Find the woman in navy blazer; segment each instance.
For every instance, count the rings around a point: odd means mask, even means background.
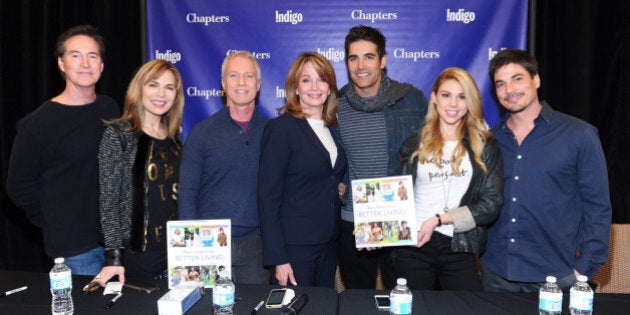
[[[285,81],[286,103],[279,110],[280,116],[268,122],[263,132],[258,187],[258,199],[263,245],[263,259],[265,265],[272,266],[272,280],[282,286],[290,283],[294,285],[333,287],[336,263],[336,241],[339,233],[340,213],[340,199],[338,187],[347,169],[346,155],[339,141],[336,116],[338,91],[333,67],[326,58],[316,53],[302,53],[294,62]]]

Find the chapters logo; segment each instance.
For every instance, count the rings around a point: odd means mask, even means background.
[[[266,60],[271,59],[271,53],[269,52],[260,52],[250,51],[251,54],[258,60]],[[234,49],[231,49],[226,51],[226,56],[232,53],[238,51]]]
[[[286,12],[282,13],[276,10],[275,13],[275,22],[278,23],[290,23],[294,25],[302,22],[303,21],[303,17],[302,13],[298,12],[294,12],[291,10],[287,10]]]
[[[182,55],[181,57],[181,53],[169,50],[164,51],[166,52],[161,53],[159,50],[155,50],[155,59],[162,59],[168,61],[173,64],[175,64],[180,61],[181,61]]]
[[[342,50],[337,50],[333,48],[328,48],[327,50],[323,50],[319,48],[317,48],[317,53],[318,53],[330,60],[334,62],[338,62],[344,60],[345,56],[345,52]]]
[[[464,9],[460,9],[459,8],[457,12],[450,11],[450,9],[446,9],[446,21],[449,22],[462,22],[465,24],[467,24],[473,21],[475,21],[476,17],[475,12],[471,11],[465,11]]]
[[[373,23],[378,20],[397,20],[398,18],[396,12],[365,12],[360,9],[356,10],[351,10],[351,18],[354,20],[369,20]]]
[[[400,59],[413,59],[414,62],[417,62],[418,59],[440,59],[440,52],[426,51],[423,50],[419,51],[411,51],[404,48],[395,48],[394,51],[394,57]]]
[[[206,27],[207,26],[212,23],[226,23],[230,22],[230,17],[228,16],[218,16],[214,15],[208,16],[199,16],[195,13],[189,13],[186,15],[186,19],[187,23],[204,23]]]
[[[211,97],[219,97],[223,96],[224,93],[222,89],[203,89],[199,88],[196,86],[191,86],[186,89],[186,94],[191,97],[202,97],[206,99],[207,101]]]

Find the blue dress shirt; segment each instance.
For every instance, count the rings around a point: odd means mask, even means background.
[[[499,218],[489,230],[487,250],[482,257],[484,267],[507,280],[522,282],[544,282],[546,275],[565,277],[575,270],[592,278],[607,259],[612,211],[609,194],[606,162],[596,128],[581,120],[554,110],[543,100],[541,114],[534,120],[535,126],[519,146],[512,131],[505,125],[509,114],[492,131],[499,143],[504,163],[504,203]]]

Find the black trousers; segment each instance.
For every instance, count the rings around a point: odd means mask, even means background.
[[[430,241],[420,248],[414,247],[398,247],[393,250],[393,261],[395,276],[407,279],[407,286],[412,290],[458,290],[481,291],[481,284],[475,255],[468,253],[456,253],[451,250],[451,244],[452,238],[437,232],[434,232]]]
[[[287,245],[285,246],[290,263],[298,286],[309,286],[334,288],[336,265],[336,250],[337,246],[336,241],[319,245]],[[275,267],[270,270],[272,284],[279,284],[275,274]]]
[[[353,234],[354,226],[353,222],[342,221],[341,226],[341,235],[338,248],[338,255],[341,276],[344,282],[346,289],[375,289],[377,270],[380,262],[381,270],[381,276],[385,289],[392,289],[395,284],[395,280],[391,260],[391,248],[386,247],[370,251],[365,250],[357,251],[355,243],[355,239]]]

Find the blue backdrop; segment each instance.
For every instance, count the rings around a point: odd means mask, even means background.
[[[502,48],[526,48],[528,0],[477,0],[473,1],[455,0],[400,0],[396,1],[366,0],[359,1],[339,0],[325,4],[315,1],[293,0],[262,1],[258,0],[207,1],[193,0],[147,0],[147,55],[149,59],[161,58],[173,62],[182,73],[186,97],[184,121],[184,136],[198,122],[217,111],[223,104],[220,70],[223,58],[232,50],[246,50],[252,52],[260,62],[262,73],[262,83],[259,98],[260,111],[267,117],[276,117],[276,111],[284,102],[284,81],[293,60],[303,51],[316,51],[327,57],[332,63],[336,71],[339,89],[348,82],[344,59],[344,38],[351,27],[362,24],[378,28],[387,37],[388,73],[395,80],[411,83],[427,94],[436,76],[445,68],[454,66],[461,67],[472,73],[482,91],[485,118],[492,127],[499,121],[498,107],[491,96],[491,84],[487,73],[488,61]]]

